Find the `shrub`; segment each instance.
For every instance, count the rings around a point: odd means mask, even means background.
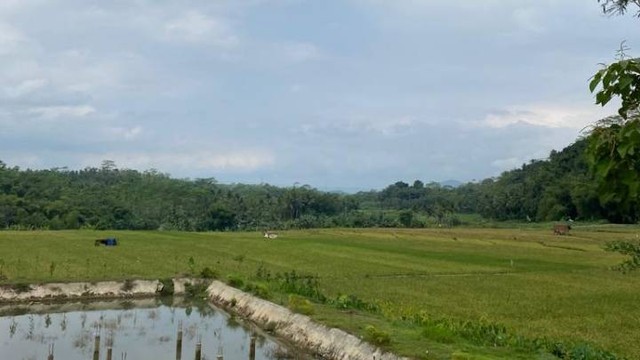
[[[263,266],[265,265],[261,263],[257,269],[255,274],[257,279],[265,280],[269,281],[271,278],[271,272]]]
[[[385,346],[391,344],[391,339],[389,333],[378,329],[372,325],[367,325],[365,329],[364,339],[369,342],[375,345],[380,346]]]
[[[160,291],[160,295],[163,296],[170,296],[174,294],[175,290],[173,281],[170,277],[166,279],[161,279],[160,281],[162,285],[162,289]]]
[[[271,298],[271,294],[267,286],[263,284],[259,283],[247,283],[244,289],[244,290],[264,299],[269,299]]]
[[[379,312],[380,308],[375,304],[366,302],[359,298],[355,295],[338,295],[335,300],[332,301],[332,304],[339,309],[353,309],[362,310],[375,313],[375,312]]]
[[[219,276],[218,272],[208,267],[206,267],[201,270],[200,275],[201,278],[210,279],[217,279]]]
[[[230,275],[229,274],[227,283],[231,286],[237,288],[242,288],[244,284],[244,281],[241,276],[237,275]]]
[[[191,298],[206,298],[207,294],[206,290],[207,290],[208,285],[205,283],[199,282],[201,283],[192,284],[187,282],[186,284],[185,282],[185,293],[186,297]]]
[[[30,285],[26,283],[18,283],[11,285],[11,289],[15,291],[15,292],[19,294],[21,293],[28,292],[32,290],[31,285]]]
[[[298,274],[293,270],[290,272],[286,272],[282,275],[277,276],[281,290],[287,293],[301,295],[315,300],[321,303],[325,303],[328,299],[320,292],[318,277],[310,275]]]
[[[301,296],[291,294],[288,298],[288,307],[293,311],[305,315],[311,315],[315,313],[314,305],[307,299]]]

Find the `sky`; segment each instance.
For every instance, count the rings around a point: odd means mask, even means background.
[[[589,124],[615,112],[615,105],[600,109],[587,89],[589,79],[604,63],[613,61],[623,39],[635,53],[640,46],[639,18],[604,16],[596,0],[212,0],[193,1],[147,0],[0,0],[0,160],[11,166],[35,169],[100,167],[104,160],[113,160],[118,168],[161,171],[177,178],[214,178],[223,183],[268,183],[281,186],[308,184],[319,189],[354,190],[378,189],[397,181],[472,181],[492,177],[534,159],[545,159],[552,149],[561,149],[575,141]]]

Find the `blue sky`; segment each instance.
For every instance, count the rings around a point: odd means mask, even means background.
[[[633,52],[640,46],[638,18],[603,16],[596,0],[452,0],[448,1],[412,0],[291,0],[171,1],[3,0],[0,4],[0,160],[14,167],[37,168],[98,166],[107,158],[122,168],[157,169],[177,177],[214,177],[222,182],[269,183],[279,185],[307,184],[324,189],[377,189],[396,181],[474,180],[493,176],[571,144],[588,124],[614,112],[616,108],[597,108],[587,88],[588,78],[600,67],[599,63],[612,61],[621,41],[626,40]]]

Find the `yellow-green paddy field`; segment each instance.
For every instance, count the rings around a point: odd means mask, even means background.
[[[603,251],[603,245],[609,241],[622,240],[636,241],[640,233],[638,226],[576,226],[568,236],[557,236],[548,228],[472,229],[336,229],[281,231],[276,239],[266,239],[257,232],[200,233],[131,231],[0,231],[0,285],[19,288],[30,283],[63,282],[199,276],[215,277],[255,294],[309,315],[319,322],[344,329],[395,353],[418,359],[640,359],[640,273],[623,274],[611,268],[625,260],[623,255]],[[94,246],[94,239],[116,237],[119,243],[116,247]]]

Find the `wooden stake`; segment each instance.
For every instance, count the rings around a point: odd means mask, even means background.
[[[255,333],[251,335],[250,342],[250,350],[249,359],[251,360],[255,360],[256,352],[255,350],[256,346],[256,337]]]
[[[176,360],[181,360],[182,346],[183,336],[182,323],[180,322],[177,335],[176,352]]]
[[[95,344],[94,349],[93,360],[99,360],[100,339],[100,337],[99,330],[98,332],[97,330],[95,337]]]

